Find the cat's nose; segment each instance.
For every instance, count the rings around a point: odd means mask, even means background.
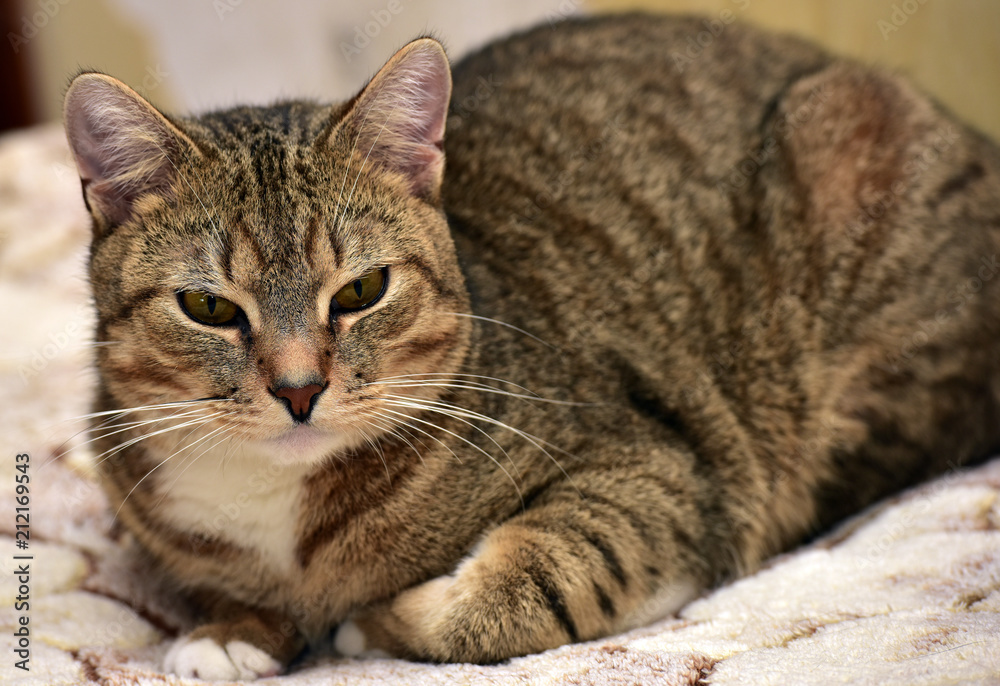
[[[271,391],[275,396],[283,401],[288,411],[297,422],[304,422],[308,420],[315,403],[315,398],[326,388],[317,384],[310,384],[301,387],[281,386]]]

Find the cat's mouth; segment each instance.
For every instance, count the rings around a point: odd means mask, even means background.
[[[259,442],[261,446],[273,453],[272,459],[282,462],[302,463],[307,462],[317,462],[332,454],[340,451],[347,447],[350,438],[340,432],[332,432],[320,429],[308,424],[300,424],[291,429]]]

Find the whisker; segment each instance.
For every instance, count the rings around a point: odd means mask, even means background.
[[[178,454],[192,447],[218,433],[225,430],[228,427],[218,427],[201,438],[189,444],[185,445],[157,464],[138,480],[122,500],[112,519],[117,519],[122,509],[131,495],[141,484],[147,478],[154,472]],[[200,457],[212,446],[208,446],[197,456]]]
[[[421,462],[424,462],[423,457],[410,440],[401,433],[389,418],[380,417],[381,422],[373,418],[369,415],[365,415],[363,420],[384,432],[404,442],[416,455]]]
[[[365,167],[370,156],[377,144],[378,140],[384,131],[386,126],[398,107],[397,102],[390,111],[382,125],[379,131],[376,135],[369,150],[364,159],[353,184],[351,191],[345,204],[345,215],[347,209],[350,205],[356,186],[362,175]],[[343,222],[343,215],[340,222],[337,226],[337,230],[339,231]],[[375,95],[376,101],[381,91]]]
[[[84,416],[84,418],[97,418],[103,416],[108,417],[95,426],[85,428],[77,431],[55,448],[50,458],[44,461],[38,470],[44,469],[49,463],[57,461],[72,449],[81,447],[115,434],[124,432],[139,427],[190,416],[195,416],[199,413],[212,408],[199,407],[191,408],[189,404],[184,404],[185,411],[151,419],[127,422],[109,423],[120,419],[132,411],[159,409],[163,407],[182,407],[177,402],[160,406],[150,406],[125,410],[107,411]],[[87,440],[68,447],[67,444],[78,436],[89,432],[93,437]],[[117,429],[98,435],[93,435],[97,432],[106,429]]]
[[[496,319],[483,316],[466,313],[450,312],[444,312],[441,314],[449,314],[454,316],[463,317],[495,324],[512,330],[526,336],[531,339],[543,345],[553,351],[558,352],[558,348],[535,335],[514,325]]]
[[[163,489],[161,496],[153,506],[154,510],[158,508],[166,497],[172,492],[173,488],[187,470],[193,465],[195,461],[227,439],[234,430],[233,426],[225,426],[218,429],[207,435],[210,436],[222,429],[223,433],[216,442],[206,447],[203,451],[193,458],[189,464],[183,468],[167,488]],[[163,464],[175,455],[197,443],[197,442],[185,446],[161,462]]]
[[[356,428],[369,446],[371,446],[374,452],[377,452],[383,464],[388,482],[391,487],[391,475],[387,461],[386,461],[384,452],[380,444],[371,436],[368,433],[363,427],[358,426]]]
[[[575,456],[549,443],[538,437],[518,429],[498,420],[494,419],[475,411],[465,409],[443,401],[425,401],[409,398],[405,396],[390,396],[386,398],[387,403],[397,406],[437,413],[457,419],[469,419],[478,420],[509,431],[522,438],[531,444],[550,459],[574,488],[579,491],[572,479],[560,463],[546,448],[546,447],[576,460]]]
[[[103,462],[126,449],[142,441],[157,435],[161,435],[193,425],[206,423],[215,417],[224,414],[220,412],[204,417],[200,417],[194,420],[190,420],[179,425],[169,427],[141,435],[117,446],[95,457],[95,466],[99,465]]]
[[[451,388],[469,390],[540,402],[551,404],[567,406],[592,406],[598,403],[558,400],[546,398],[533,394],[514,393],[483,384],[438,382],[434,381],[410,381],[412,382],[381,383],[384,387],[393,388],[409,388],[432,387]],[[377,385],[373,383],[367,385]]]
[[[202,398],[196,399],[149,405],[90,413],[62,420],[58,423],[73,422],[96,418],[104,416],[129,414],[135,412],[142,412],[163,409],[171,409],[179,407],[188,407],[194,404],[200,403],[221,402],[231,402],[232,398]]]
[[[495,445],[500,450],[510,463],[519,480],[521,478],[517,466],[506,450],[487,432],[472,422],[465,419],[456,417],[457,420],[473,428],[478,431]],[[400,396],[390,395],[386,397],[396,399],[405,398],[405,396]]]
[[[373,411],[372,413],[382,418],[393,425],[400,425],[424,435],[438,443],[452,454],[452,455],[459,464],[464,464],[456,452],[446,443],[437,437],[425,430],[408,423],[405,420],[391,417],[380,411]],[[408,415],[394,412],[399,417],[408,417]]]
[[[431,449],[419,436],[412,433],[418,429],[398,419],[379,414],[376,410],[370,413],[375,414],[384,422],[386,426],[385,430],[400,438],[410,446],[417,455],[419,459],[423,462],[423,456],[401,432],[406,432],[407,436],[415,441],[426,450]],[[451,453],[458,459],[452,450]],[[447,449],[448,445],[442,443]]]
[[[514,382],[496,377],[477,374],[455,373],[416,373],[412,374],[406,374],[383,377],[364,385],[372,385],[391,380],[449,380],[453,378],[460,377],[464,379],[481,379],[511,386],[518,390],[529,394],[536,395],[529,389]],[[474,383],[470,381],[467,383]]]
[[[501,463],[493,456],[483,449],[464,437],[458,434],[433,423],[419,418],[406,415],[386,408],[385,412],[406,417],[411,420],[431,426],[452,436],[468,445],[481,453],[491,460],[507,477],[511,482],[515,489],[523,505],[523,496],[517,483],[511,475]]]

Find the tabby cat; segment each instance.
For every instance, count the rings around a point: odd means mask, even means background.
[[[697,56],[678,59],[705,20],[631,15],[546,25],[491,45],[452,68],[437,41],[423,37],[404,46],[350,102],[331,105],[296,100],[182,118],[163,114],[123,83],[101,73],[80,73],[66,95],[65,120],[94,228],[89,267],[98,319],[96,434],[103,480],[117,516],[160,569],[204,614],[205,623],[174,643],[165,668],[205,678],[250,678],[278,673],[308,645],[331,640],[341,654],[487,663],[621,631],[673,613],[688,600],[893,490],[1000,446],[1000,303],[994,283],[1000,246],[1000,150],[902,80],[828,55],[798,40],[727,25]]]

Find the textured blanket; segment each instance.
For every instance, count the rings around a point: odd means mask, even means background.
[[[935,481],[873,507],[816,542],[778,558],[753,575],[713,591],[684,608],[676,618],[599,641],[570,646],[492,666],[419,664],[393,660],[347,660],[319,651],[304,656],[287,675],[260,682],[281,685],[406,683],[411,684],[827,684],[839,682],[869,684],[1000,684],[1000,458],[971,469],[954,469]],[[0,684],[193,684],[161,673],[159,665],[173,638],[194,622],[189,611],[159,589],[153,574],[134,555],[94,479],[82,421],[73,419],[89,411],[91,330],[84,265],[88,226],[75,173],[60,129],[44,128],[0,137],[0,447]]]

